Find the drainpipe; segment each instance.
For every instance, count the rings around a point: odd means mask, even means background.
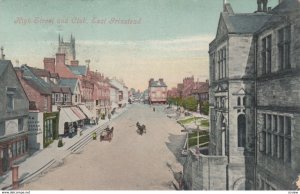
[[[257,178],[257,150],[258,152],[257,145],[257,140],[258,136],[257,127],[257,62],[258,44],[257,45],[258,40],[257,35],[254,35],[253,39],[254,43],[255,50],[254,51],[255,60],[254,69],[255,78],[254,91],[255,95],[254,96],[254,116],[255,120],[254,122],[255,136],[254,140],[255,144],[255,150],[254,161],[255,159],[254,166],[254,190],[257,190],[256,186]]]

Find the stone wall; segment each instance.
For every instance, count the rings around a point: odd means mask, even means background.
[[[223,156],[208,156],[200,154],[195,154],[195,150],[190,150],[187,157],[187,160],[184,166],[184,180],[186,189],[191,190],[226,190],[226,175],[227,157]]]

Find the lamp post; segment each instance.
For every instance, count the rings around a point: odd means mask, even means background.
[[[199,134],[200,130],[199,126],[201,125],[201,119],[196,119],[195,115],[194,117],[194,120],[195,124],[197,127],[197,147],[196,152],[199,153]]]

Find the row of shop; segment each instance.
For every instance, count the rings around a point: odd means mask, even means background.
[[[29,148],[33,150],[37,150],[42,149],[46,147],[51,144],[54,140],[60,137],[65,137],[67,136],[72,137],[77,134],[78,130],[82,128],[86,125],[89,125],[94,119],[93,114],[89,111],[85,105],[77,105],[79,106],[60,107],[57,112],[46,113],[38,112],[29,112]]]

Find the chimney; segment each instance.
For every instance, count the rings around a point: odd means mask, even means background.
[[[71,66],[78,66],[79,65],[79,61],[77,60],[73,60],[69,63],[71,63]]]
[[[267,3],[268,5],[268,0],[262,0],[263,6],[263,12],[267,12],[268,10]]]
[[[59,66],[64,66],[65,64],[65,54],[63,53],[56,53],[56,65]]]
[[[55,73],[55,58],[44,58],[43,63],[44,61],[44,69],[47,70],[52,73]]]
[[[261,12],[262,11],[262,7],[261,6],[262,2],[261,1],[263,0],[257,0],[257,12]]]

